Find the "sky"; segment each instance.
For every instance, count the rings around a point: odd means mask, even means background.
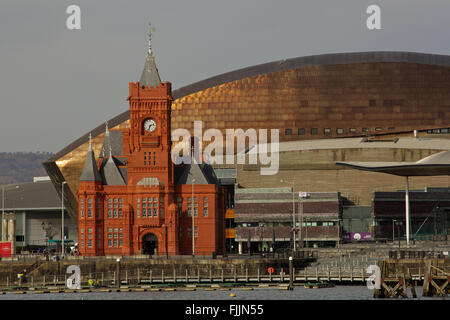
[[[85,0],[0,0],[0,152],[35,151],[56,152],[102,123],[127,110],[128,83],[139,79],[145,60],[148,43],[148,25],[150,21],[155,30],[152,37],[152,48],[162,81],[171,81],[173,90],[216,75],[246,67],[277,60],[328,53],[374,51],[407,51],[450,55],[450,1],[446,0],[266,0]],[[81,11],[81,30],[69,30],[65,24],[70,15],[66,11],[69,5],[78,5]],[[380,7],[381,30],[369,30],[366,23],[370,15],[366,11],[371,4]]]

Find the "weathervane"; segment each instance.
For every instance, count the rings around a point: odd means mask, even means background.
[[[152,26],[151,28],[151,23],[149,23],[149,29],[148,36],[149,40],[148,45],[148,54],[151,55],[152,55],[151,40],[152,34],[155,30]]]

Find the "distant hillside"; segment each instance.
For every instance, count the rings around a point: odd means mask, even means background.
[[[45,152],[35,152],[37,153],[29,152],[0,152],[0,185],[25,182],[32,182],[34,176],[46,176],[47,174],[41,163],[51,157],[53,153]]]

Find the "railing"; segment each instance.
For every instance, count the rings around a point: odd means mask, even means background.
[[[126,270],[120,271],[120,284],[131,287],[135,286],[150,285],[179,285],[209,283],[276,283],[289,282],[290,278],[289,271],[282,268],[270,273],[266,270],[258,270],[251,272],[247,269],[241,270],[234,269],[206,270],[199,268],[196,270],[185,270],[182,272],[175,270],[146,270],[140,269]],[[371,274],[366,273],[365,268],[335,269],[331,268],[327,270],[316,268],[310,268],[299,270],[293,269],[295,282],[319,281],[344,282],[365,282]],[[16,277],[8,277],[0,280],[0,289],[23,287],[66,287],[67,280],[70,274],[31,276],[24,280],[19,281]],[[117,282],[116,271],[110,271],[108,272],[87,273],[81,274],[81,287],[87,287],[92,286],[89,282],[98,282],[100,287],[118,287]],[[412,275],[417,278],[423,278],[423,275],[416,274]]]

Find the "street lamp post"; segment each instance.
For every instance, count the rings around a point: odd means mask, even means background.
[[[295,214],[295,194],[294,189],[295,185],[295,181],[292,181],[292,214],[293,224],[292,228],[293,238],[293,247],[294,253],[296,250],[296,233]],[[285,182],[282,178],[280,181],[281,183]]]
[[[299,216],[300,224],[300,247],[303,248],[303,210],[304,210],[302,198],[300,197],[299,196],[300,208],[300,218]]]
[[[395,228],[394,226],[397,221],[398,220],[393,219],[392,222],[392,241],[394,245],[395,237]]]
[[[64,244],[64,185],[68,183],[65,181],[63,181],[62,184],[62,193],[61,200],[62,198],[61,216],[62,221],[61,230],[61,245],[62,243],[61,250],[61,257],[63,258],[65,257]]]
[[[405,220],[406,224],[406,243],[409,248],[410,230],[410,210],[409,193],[409,189],[408,176],[406,176],[406,181],[405,200],[405,207],[406,216]]]
[[[191,205],[192,223],[192,234],[191,232],[192,240],[192,256],[195,257],[195,237],[194,214],[194,185],[195,179],[192,179],[192,194]]]

